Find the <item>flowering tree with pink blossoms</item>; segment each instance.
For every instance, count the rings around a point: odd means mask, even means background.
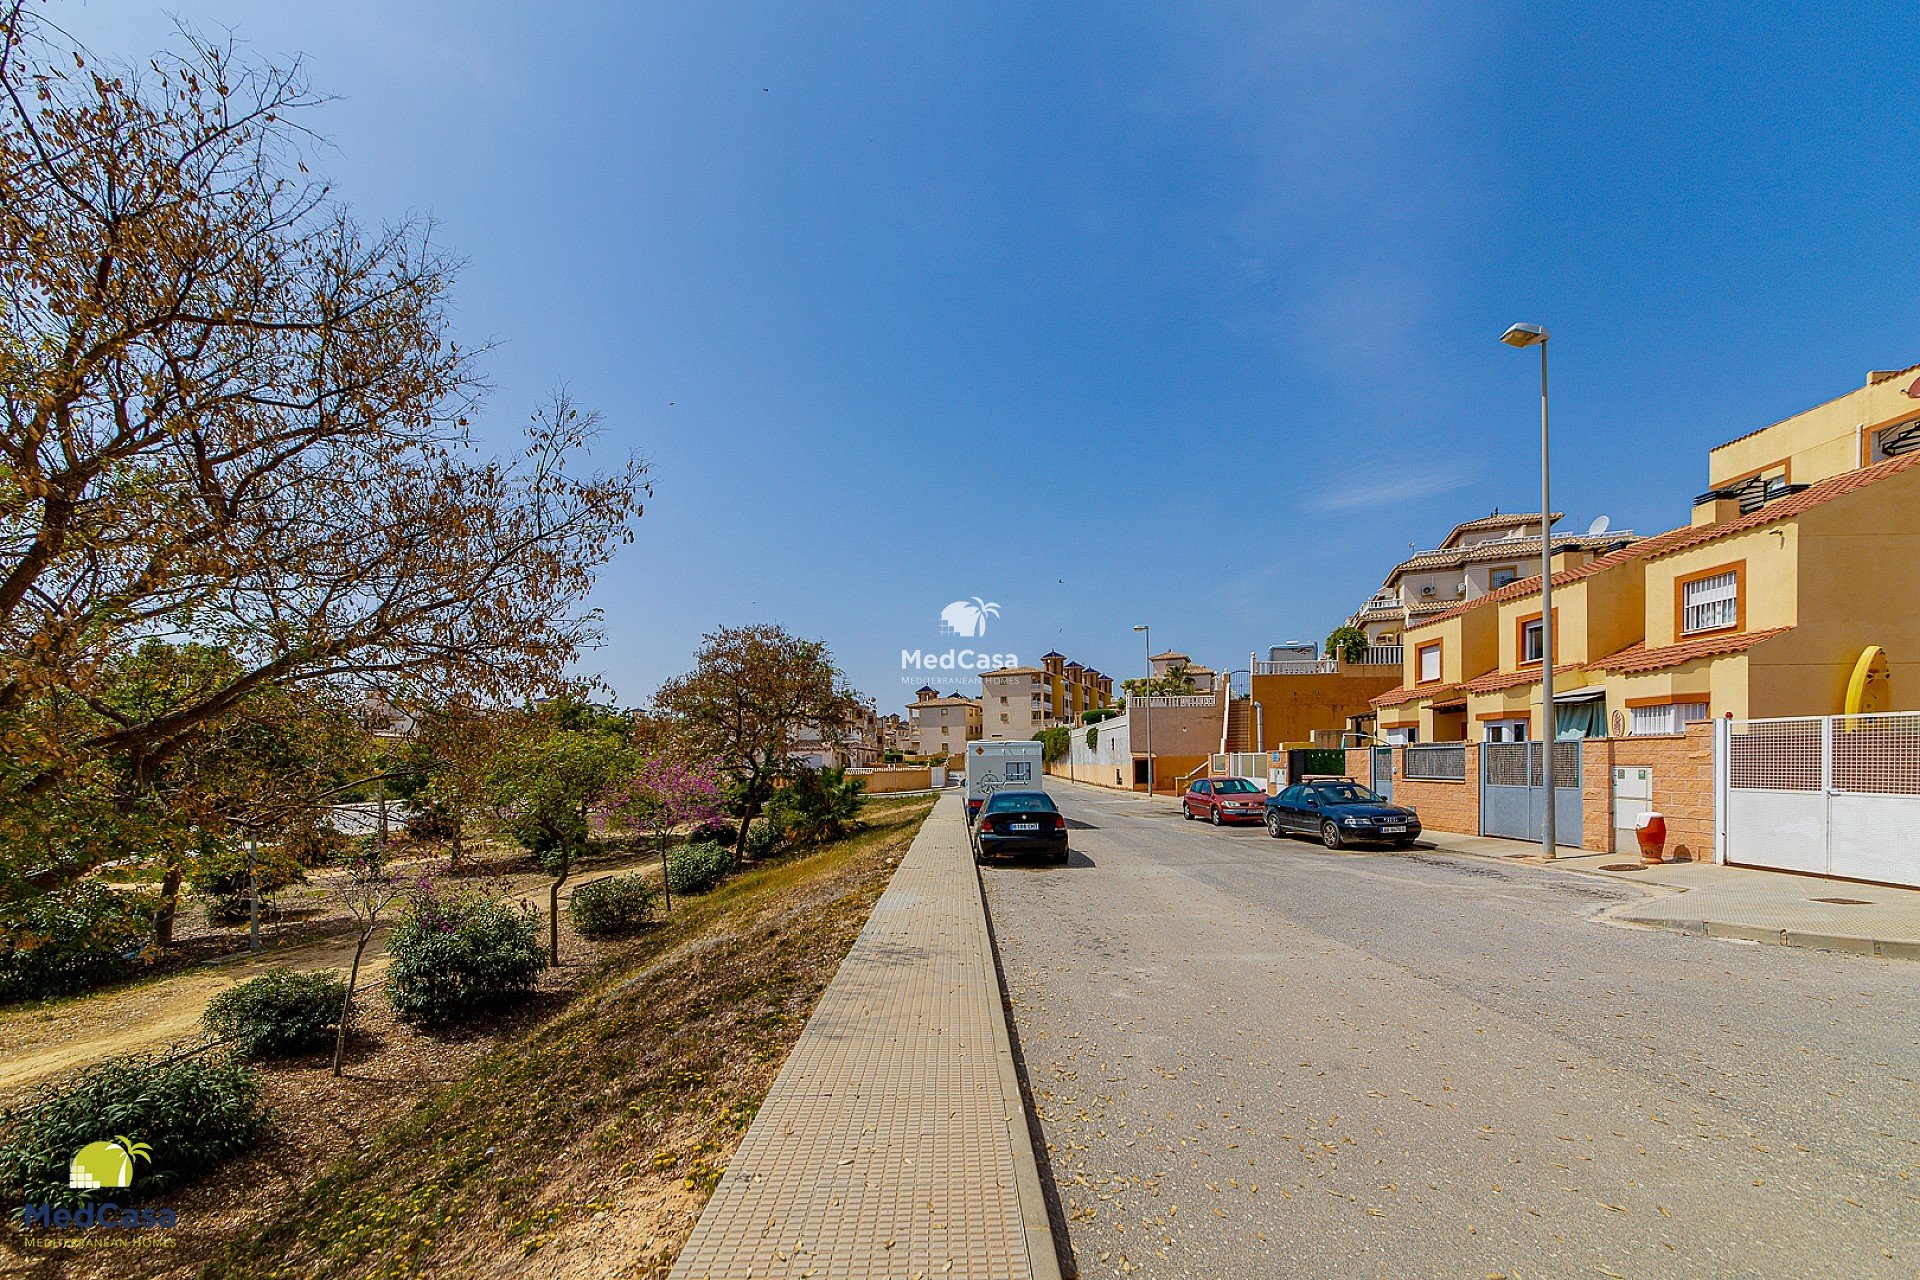
[[[666,909],[671,910],[670,888],[666,888],[666,861],[672,833],[681,826],[698,827],[724,817],[724,791],[716,765],[704,760],[688,762],[664,751],[643,756],[632,775],[611,787],[601,801],[602,809],[650,837],[661,857]]]

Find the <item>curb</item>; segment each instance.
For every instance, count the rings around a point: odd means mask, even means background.
[[[1908,961],[1920,960],[1920,942],[1798,930],[1692,918],[1669,919],[1636,917],[1624,912],[1612,917],[1626,923],[1700,937],[1793,947]]]
[[[1033,1120],[1027,1110],[1014,1057],[1008,1020],[1005,979],[985,899],[985,891],[977,863],[974,868],[975,893],[982,918],[986,923],[995,986],[993,1028],[998,1069],[1014,1155],[1014,1179],[1033,1280],[1061,1280],[1062,1275],[1050,1216],[1032,1138]]]

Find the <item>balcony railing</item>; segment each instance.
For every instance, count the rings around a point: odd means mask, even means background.
[[[1154,695],[1156,696],[1130,699],[1130,706],[1137,702],[1146,706],[1150,709],[1165,707],[1210,707],[1216,705],[1216,698],[1211,695]]]
[[[1253,665],[1254,675],[1290,675],[1331,674],[1337,672],[1339,665],[1333,657],[1312,660],[1256,661]],[[1368,646],[1355,665],[1384,666],[1400,666],[1403,660],[1403,648],[1397,645]]]

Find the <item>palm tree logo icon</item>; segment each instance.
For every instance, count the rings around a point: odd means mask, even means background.
[[[75,1189],[94,1190],[105,1188],[126,1188],[131,1184],[135,1160],[151,1160],[151,1147],[120,1134],[111,1141],[97,1141],[86,1145],[72,1157],[69,1170],[69,1186]]]
[[[985,634],[986,620],[989,616],[998,617],[1000,606],[976,596],[966,600],[957,600],[944,607],[940,615],[942,633],[968,637],[979,637]]]

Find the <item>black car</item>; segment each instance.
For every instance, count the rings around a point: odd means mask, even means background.
[[[1065,863],[1069,858],[1066,820],[1050,796],[1042,791],[1020,791],[1000,790],[988,798],[973,826],[974,847],[977,861],[984,863],[991,857],[1005,854],[1027,852],[1050,855],[1054,861]]]
[[[1325,779],[1289,786],[1266,801],[1265,822],[1269,833],[1276,839],[1289,834],[1316,836],[1331,850],[1356,842],[1384,843],[1403,848],[1409,846],[1422,830],[1416,811],[1392,803],[1352,779]]]

